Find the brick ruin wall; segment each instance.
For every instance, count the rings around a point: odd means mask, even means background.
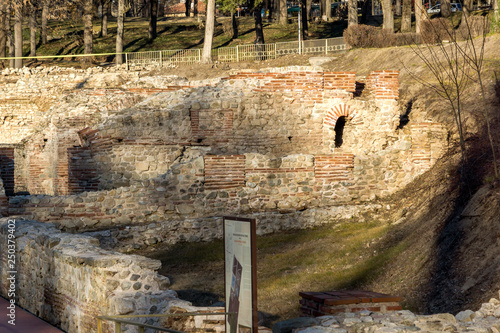
[[[15,230],[17,247],[16,252],[16,303],[21,305],[27,310],[68,332],[81,333],[97,332],[97,315],[161,314],[172,312],[209,311],[209,309],[192,307],[189,302],[178,299],[175,292],[168,289],[170,284],[169,280],[156,272],[161,265],[160,261],[138,256],[127,255],[101,249],[97,239],[87,236],[63,233],[50,224],[31,221],[18,221],[12,226],[5,217],[0,220],[0,246],[6,250],[9,229]],[[10,287],[7,251],[1,251],[0,256],[0,294],[7,295]],[[179,329],[210,327],[209,323],[190,321],[184,323]],[[104,322],[103,332],[115,332],[110,322]],[[163,325],[160,319],[150,318],[147,323]],[[209,312],[224,311],[220,308],[212,308]]]
[[[356,88],[356,73],[333,73],[314,71],[272,71],[237,73],[208,86],[206,82],[176,84],[160,88],[140,88],[126,85],[120,89],[83,89],[70,91],[51,109],[50,124],[19,143],[0,149],[0,163],[11,163],[14,151],[14,185],[12,185],[12,168],[1,168],[6,175],[4,180],[13,192],[27,191],[32,195],[10,197],[9,214],[55,223],[69,229],[92,230],[127,224],[141,224],[162,221],[195,221],[201,223],[224,214],[259,214],[263,212],[293,212],[335,205],[356,205],[394,192],[428,169],[440,155],[445,141],[445,129],[438,123],[411,123],[403,130],[396,132],[399,120],[397,72],[384,71],[374,72],[367,76],[363,98],[352,98]],[[335,143],[335,124],[340,117],[347,119],[340,148]],[[217,229],[208,234],[218,235]]]
[[[177,299],[167,288],[165,279],[155,273],[159,263],[143,258],[126,256],[99,248],[99,244],[126,252],[143,245],[217,239],[222,235],[222,215],[243,215],[258,218],[258,234],[308,227],[379,210],[373,199],[393,193],[430,168],[445,147],[446,130],[439,124],[430,122],[412,123],[397,131],[399,119],[397,72],[376,71],[367,76],[362,93],[354,72],[329,73],[307,68],[295,68],[241,73],[210,81],[188,82],[182,79],[141,77],[136,74],[90,76],[83,72],[18,78],[0,85],[0,89],[8,94],[0,109],[4,123],[0,125],[0,170],[4,191],[0,190],[1,214],[46,222],[18,222],[19,266],[19,305],[68,331],[81,332],[95,331],[95,315],[161,312],[169,309],[177,311],[200,311]],[[340,148],[335,138],[337,120],[346,119]],[[6,258],[4,253],[0,261],[1,289],[5,295]],[[62,233],[56,229],[71,231],[89,231],[86,236]],[[201,325],[194,321],[177,328],[183,330]],[[118,88],[106,88],[110,79],[119,82]],[[86,87],[92,81],[98,88]]]

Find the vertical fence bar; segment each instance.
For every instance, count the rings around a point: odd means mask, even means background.
[[[159,56],[160,63],[160,67],[163,67],[162,58],[162,51],[160,51]]]
[[[98,333],[102,333],[102,321],[99,317],[98,320],[97,324],[98,328]]]
[[[145,328],[143,326],[139,326],[138,331],[138,333],[144,333],[145,332]]]
[[[120,322],[115,322],[115,333],[122,333],[122,329],[121,324]]]
[[[128,54],[129,53],[125,53],[126,65],[126,70],[129,70]],[[119,55],[122,56],[122,54]]]
[[[328,39],[325,39],[325,55],[328,54]]]
[[[239,62],[239,45],[237,45],[236,48],[236,61]]]

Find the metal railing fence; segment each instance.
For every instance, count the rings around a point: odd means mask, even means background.
[[[278,57],[291,54],[313,54],[318,55],[346,51],[346,47],[343,36],[338,38],[334,38],[314,40],[306,40],[299,43],[299,41],[262,44],[239,45],[232,47],[223,47],[212,50],[212,61],[219,62],[234,62],[254,60],[276,59]],[[154,51],[126,53],[125,60],[128,67],[133,66],[160,65],[158,66],[184,64],[192,64],[201,62],[202,49],[186,49],[184,50],[176,50]]]

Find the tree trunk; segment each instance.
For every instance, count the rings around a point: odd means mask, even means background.
[[[124,26],[124,22],[125,0],[118,0],[117,24],[116,45],[116,64],[120,66],[123,62],[123,55],[121,54],[123,51],[123,44]]]
[[[193,15],[194,17],[198,17],[198,0],[193,0]]]
[[[232,39],[234,39],[238,38],[238,24],[236,16],[234,12],[231,12],[232,29],[233,33]]]
[[[185,15],[186,17],[190,17],[191,7],[191,0],[186,0],[185,3]]]
[[[451,7],[450,0],[442,0],[441,3],[440,8],[440,12],[441,16],[446,18],[451,16]],[[465,11],[465,5],[463,10]]]
[[[419,34],[421,33],[422,22],[424,19],[424,7],[421,0],[417,0],[414,5],[415,7],[415,17],[416,33]]]
[[[307,0],[301,0],[300,4],[301,8],[301,17],[298,18],[301,19],[302,29],[302,36],[303,40],[309,39],[308,38],[308,19],[307,4]]]
[[[158,17],[164,17],[165,15],[165,0],[159,0],[158,7]]]
[[[41,37],[42,45],[46,44],[47,42],[47,29],[48,19],[49,5],[49,1],[47,0],[42,0],[42,9],[41,28]]]
[[[331,21],[332,17],[332,12],[331,8],[332,0],[325,0],[325,13],[326,21],[329,22]]]
[[[23,38],[22,34],[23,8],[23,0],[15,0],[14,4],[15,14],[14,33],[15,53],[15,57],[23,57]],[[15,68],[22,68],[23,64],[22,59],[15,59]]]
[[[400,0],[396,0],[395,5],[395,15],[400,16],[402,15],[402,7],[401,9],[402,1]]]
[[[84,34],[84,54],[92,54],[93,50],[93,27],[92,23],[93,15],[93,0],[84,0],[83,14]],[[85,63],[90,65],[91,61],[91,57],[85,57]]]
[[[394,15],[392,3],[392,0],[382,0],[383,12],[383,29],[385,29],[389,30],[393,32],[394,30]],[[417,2],[421,2],[421,0],[415,0],[415,5]]]
[[[464,24],[466,25],[465,21],[469,20],[469,18],[473,9],[473,1],[471,0],[464,0],[463,5],[463,14],[462,23],[460,24]]]
[[[493,19],[495,24],[495,32],[499,32],[500,16],[499,9],[498,0],[492,0]]]
[[[151,5],[151,1],[153,0],[144,0],[144,4],[143,8],[142,13],[143,18],[150,18]]]
[[[255,31],[256,35],[255,44],[263,44],[265,43],[264,39],[263,28],[261,12],[262,8],[262,4],[261,4],[254,8],[255,26]]]
[[[358,23],[358,17],[357,4],[357,0],[348,0],[348,26],[357,25]]]
[[[4,57],[6,56],[7,38],[6,29],[6,25],[5,23],[7,19],[7,6],[6,1],[8,0],[0,0],[0,57]],[[4,63],[3,59],[0,63]]]
[[[312,0],[306,0],[307,19],[308,21],[312,20]]]
[[[287,1],[285,0],[279,0],[279,23],[282,25],[286,25],[288,24],[287,7]]]
[[[150,0],[150,7],[149,5],[150,12],[149,29],[148,31],[149,35],[149,39],[152,40],[156,38],[157,34],[157,4],[158,4],[157,0]]]
[[[13,6],[11,2],[8,2],[7,8],[7,12],[5,24],[5,27],[7,35],[7,43],[9,48],[8,57],[12,58],[15,57],[14,37],[12,33],[11,24],[11,14],[12,8]],[[14,66],[15,68],[15,60],[10,58],[9,62],[9,66],[13,68]]]
[[[108,21],[108,17],[111,11],[111,1],[109,0],[103,0],[102,3],[102,11],[101,30],[101,34],[100,32],[101,37],[106,37],[107,35]]]
[[[207,0],[206,14],[206,18],[205,33],[203,50],[201,62],[204,63],[212,63],[212,58],[211,54],[213,39],[215,23],[215,0]]]
[[[411,32],[411,0],[403,0],[403,10],[402,15],[401,32]]]
[[[34,57],[35,55],[36,57],[36,8],[32,3],[30,6],[29,18],[30,38],[30,56]]]
[[[327,15],[326,6],[327,6],[326,2],[328,2],[325,0],[321,0],[319,1],[320,9],[320,13],[321,19]],[[331,3],[331,0],[330,1]]]

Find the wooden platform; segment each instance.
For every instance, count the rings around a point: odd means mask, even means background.
[[[7,315],[9,310],[7,308],[9,305],[9,301],[0,296],[0,332],[3,333],[62,333],[63,331],[53,326],[39,318],[28,312],[16,306],[15,313],[15,326],[8,323],[10,319]]]
[[[401,297],[368,291],[332,291],[330,292],[300,292],[299,296],[303,297],[300,301],[301,307],[301,312],[306,316],[310,316],[314,317],[339,313],[367,311],[384,313],[401,310],[403,309],[399,303],[402,300]]]

